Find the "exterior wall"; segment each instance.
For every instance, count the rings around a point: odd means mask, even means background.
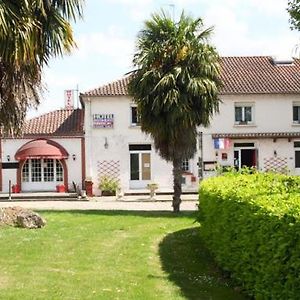
[[[100,192],[98,188],[99,182],[99,178],[103,169],[99,168],[99,164],[106,162],[119,163],[118,178],[120,179],[121,189],[124,192],[131,190],[130,179],[130,156],[129,145],[136,144],[151,144],[151,139],[142,133],[139,126],[131,126],[131,101],[129,97],[92,97],[90,98],[85,98],[85,124],[86,154],[86,176],[94,181],[94,192],[97,196]],[[151,153],[151,178],[150,182],[158,183],[160,191],[171,191],[173,184],[172,165],[164,161],[160,157],[155,151],[152,143]],[[114,124],[113,128],[97,129],[93,127],[93,114],[114,114]],[[196,159],[191,164],[191,170],[196,176],[197,172]],[[105,142],[107,142],[107,150],[105,147]]]
[[[49,137],[48,139],[56,142],[66,149],[69,154],[69,158],[66,161],[68,176],[68,188],[73,189],[72,183],[73,181],[80,186],[82,186],[82,165],[81,163],[82,159],[81,138],[53,138]],[[37,138],[27,139],[2,139],[2,162],[8,162],[7,157],[9,154],[10,158],[10,162],[17,162],[15,159],[15,155],[19,148],[28,142],[36,139]],[[17,169],[2,169],[2,174],[3,192],[8,192],[8,183],[11,179],[12,185],[17,183]],[[77,157],[73,161],[73,153]]]
[[[214,176],[216,172],[212,170],[216,164],[214,162],[222,166],[234,166],[234,143],[254,143],[254,147],[257,151],[257,162],[259,170],[265,170],[274,166],[279,166],[288,169],[291,174],[300,174],[300,170],[295,169],[295,158],[294,139],[283,138],[273,139],[269,138],[231,139],[231,146],[225,150],[214,149],[212,134],[223,133],[263,133],[286,132],[298,132],[300,128],[299,124],[293,124],[293,102],[300,102],[300,95],[267,95],[221,95],[220,113],[214,116],[208,128],[199,128],[199,132],[202,132],[203,146],[203,161],[205,165],[203,172],[203,177]],[[101,171],[101,162],[107,161],[119,164],[118,171],[122,190],[126,192],[131,189],[130,182],[130,157],[129,144],[147,144],[153,142],[143,134],[138,126],[130,126],[130,119],[131,114],[130,107],[132,103],[129,97],[121,96],[119,97],[85,97],[85,106],[86,162],[86,176],[94,181],[94,192],[97,196],[100,192],[98,188]],[[173,183],[172,165],[161,159],[152,146],[151,155],[152,159],[151,166],[152,177],[151,182],[159,183],[159,191],[171,191]],[[253,107],[253,125],[236,125],[234,120],[235,116],[235,103],[251,103]],[[114,114],[114,128],[99,129],[93,128],[93,114]],[[198,160],[201,159],[202,153],[199,147],[195,156],[190,162],[191,171],[198,180]],[[221,153],[226,153],[228,158],[224,159]],[[192,187],[197,190],[197,182]],[[107,148],[104,147],[107,141]]]
[[[300,124],[293,124],[292,120],[293,114],[293,102],[300,102],[300,95],[291,95],[287,94],[283,95],[271,95],[267,94],[265,95],[221,95],[222,102],[220,105],[220,110],[219,114],[216,114],[212,120],[210,127],[204,130],[207,133],[236,133],[259,132],[299,132]],[[254,103],[254,125],[234,125],[234,103]]]
[[[293,124],[293,102],[300,102],[300,95],[285,95],[225,95],[221,96],[222,104],[221,102],[219,114],[215,115],[211,122],[211,125],[207,128],[199,128],[203,133],[203,158],[204,162],[211,161],[215,161],[222,166],[234,166],[234,143],[254,143],[255,147],[258,151],[258,168],[265,171],[268,163],[277,165],[282,158],[286,163],[287,168],[291,174],[295,174],[300,175],[300,170],[295,167],[295,155],[294,142],[298,139],[280,138],[275,139],[269,138],[259,138],[231,139],[231,144],[228,149],[220,150],[214,149],[212,134],[223,133],[259,133],[294,132],[299,132],[300,124]],[[254,106],[254,122],[250,125],[236,125],[234,121],[234,111],[235,103],[252,103]],[[204,176],[211,176],[215,174],[213,171],[204,172]],[[222,160],[222,153],[227,153],[227,160]]]

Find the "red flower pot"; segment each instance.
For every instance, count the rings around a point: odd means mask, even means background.
[[[56,187],[56,191],[60,193],[64,193],[66,189],[65,190],[65,185],[64,185],[60,184],[62,185],[57,185]]]

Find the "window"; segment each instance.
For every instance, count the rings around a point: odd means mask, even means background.
[[[44,182],[53,182],[54,180],[54,163],[53,159],[45,159],[43,163],[44,167]]]
[[[246,124],[253,123],[253,105],[249,104],[236,104],[235,107],[235,123],[240,124]]]
[[[189,164],[189,160],[188,159],[184,159],[182,162],[182,171],[188,172],[189,170],[190,172]]]
[[[296,148],[295,153],[295,168],[300,168],[300,143],[299,141],[295,141],[297,142],[294,142],[294,148]]]
[[[134,126],[139,126],[140,124],[140,118],[137,110],[137,106],[131,106],[131,125]]]
[[[61,163],[59,160],[49,159],[28,159],[24,164],[22,170],[22,181],[25,182],[63,182],[63,168]]]
[[[59,160],[56,160],[56,181],[58,182],[62,182],[63,180],[63,169],[61,164]]]
[[[31,181],[34,182],[41,182],[42,180],[42,175],[41,160],[39,159],[32,159],[31,162]]]
[[[29,182],[29,162],[27,159],[24,165],[23,164],[22,175],[22,181],[25,182]]]
[[[296,123],[300,123],[300,103],[294,103],[293,106],[293,122]]]
[[[151,144],[131,144],[133,145],[129,145],[130,157],[130,180],[133,181],[146,181],[151,180]]]

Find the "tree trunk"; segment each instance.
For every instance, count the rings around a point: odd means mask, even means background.
[[[174,158],[173,161],[173,174],[174,192],[172,205],[173,207],[173,211],[175,212],[179,212],[180,210],[181,197],[182,189],[182,185],[181,187],[182,181],[182,170],[181,166],[182,164],[182,160],[177,158]]]

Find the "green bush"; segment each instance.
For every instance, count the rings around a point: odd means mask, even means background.
[[[251,295],[258,299],[300,299],[300,181],[300,177],[274,174],[247,174],[227,173],[225,175],[205,180],[201,183],[199,197],[200,201],[198,219],[201,224],[201,233],[210,249],[223,269],[230,272],[233,278]]]
[[[119,188],[119,180],[113,177],[105,175],[100,177],[99,188],[102,192],[102,194],[105,194],[105,192],[112,193],[110,194],[115,194],[116,192]]]

